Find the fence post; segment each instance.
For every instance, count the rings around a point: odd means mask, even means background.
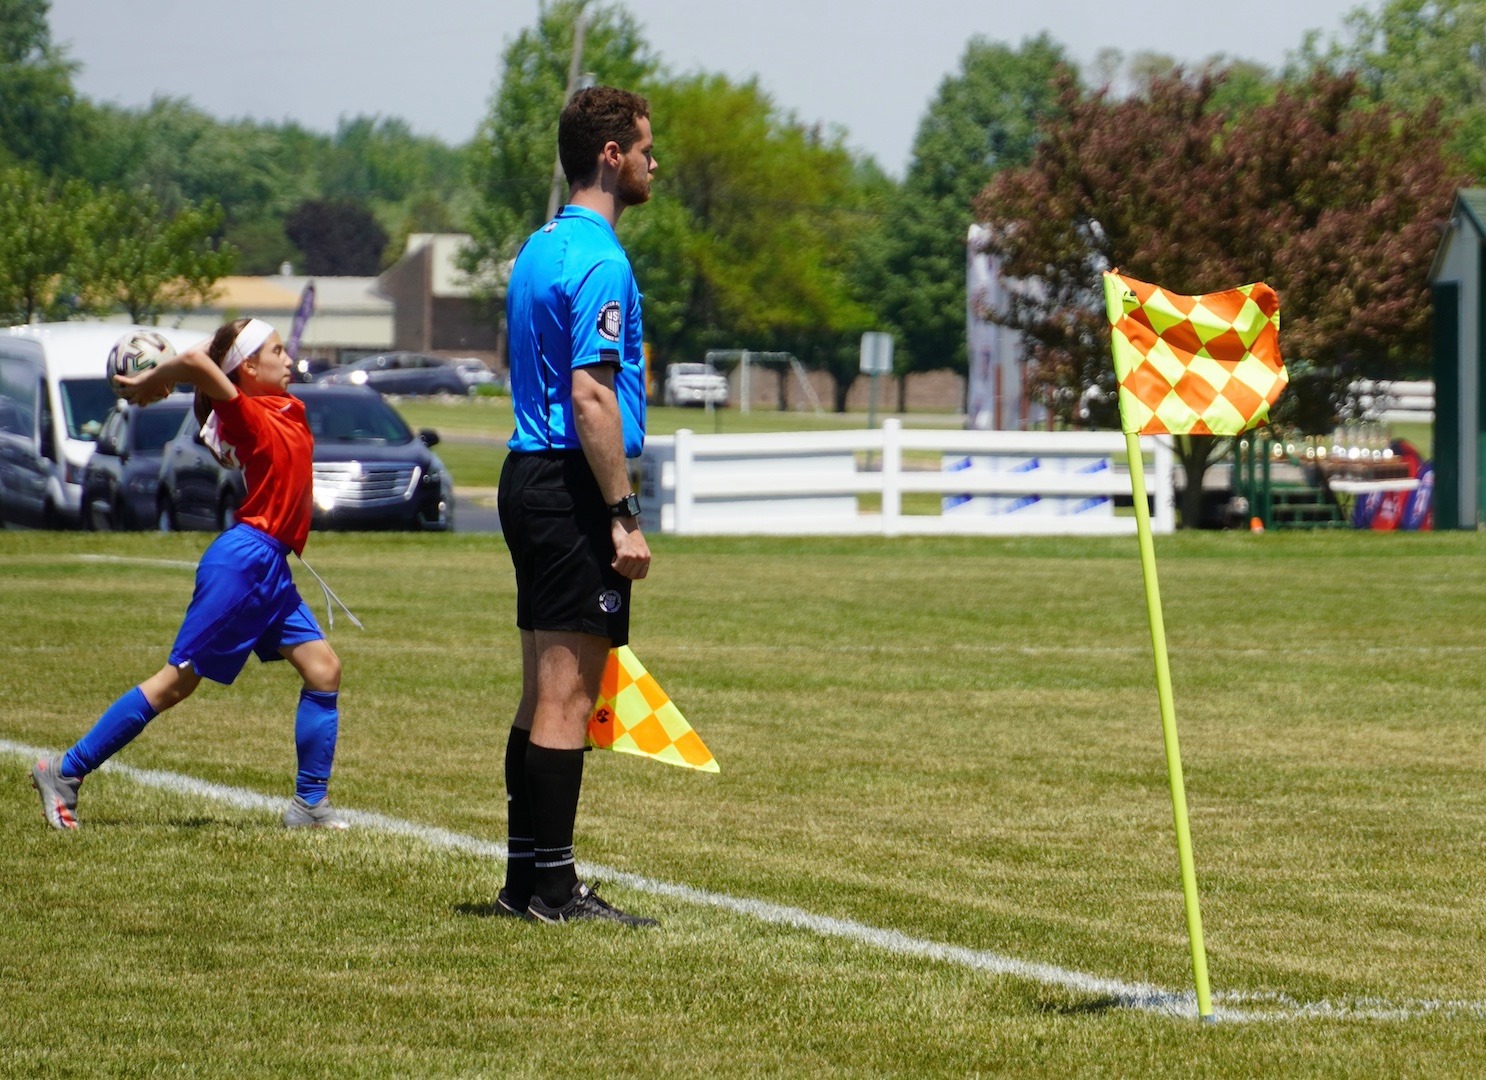
[[[1141,440],[1143,453],[1147,441],[1152,445],[1155,470],[1153,532],[1165,535],[1174,533],[1176,525],[1174,497],[1174,455],[1170,444],[1159,438],[1147,437]]]
[[[896,536],[900,534],[902,461],[902,422],[895,417],[883,420],[880,431],[883,444],[880,475],[881,489],[881,521],[883,536]]]
[[[686,536],[691,531],[694,501],[694,461],[693,430],[684,428],[676,431],[674,444],[675,456],[674,465],[675,533]]]

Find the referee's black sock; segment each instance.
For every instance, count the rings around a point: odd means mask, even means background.
[[[535,893],[548,906],[559,907],[568,902],[578,881],[573,852],[574,825],[579,799],[585,754],[583,749],[565,750],[547,748],[528,742],[526,758],[526,781],[529,794],[535,843]]]
[[[505,755],[504,768],[508,813],[508,853],[504,891],[513,903],[523,906],[533,893],[535,881],[535,841],[530,800],[526,779],[526,760],[529,732],[513,726],[510,731]]]

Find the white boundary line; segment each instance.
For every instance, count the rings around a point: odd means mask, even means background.
[[[196,569],[198,563],[189,561],[129,557],[95,554],[78,554],[70,557],[81,562],[137,566],[154,566],[173,569]]]
[[[1195,994],[1109,979],[1051,965],[918,938],[850,920],[817,915],[798,908],[661,881],[583,861],[580,871],[638,891],[726,911],[767,923],[794,927],[825,937],[844,939],[892,954],[948,963],[993,975],[1006,976],[1111,999],[1117,1007],[1188,1018],[1196,1015]],[[1486,1019],[1486,1001],[1431,1001],[1395,1002],[1374,998],[1304,1003],[1281,993],[1215,993],[1215,1019],[1227,1022],[1249,1022],[1328,1019],[1409,1020],[1432,1014]],[[212,800],[241,810],[281,813],[291,801],[167,771],[145,770],[110,762],[101,769],[141,785]],[[337,808],[355,826],[410,838],[429,847],[503,860],[507,852],[503,844],[382,814]],[[0,753],[35,759],[53,752],[0,738]]]

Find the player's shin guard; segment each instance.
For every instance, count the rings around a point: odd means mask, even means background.
[[[295,734],[298,763],[294,792],[312,807],[324,799],[331,774],[338,734],[338,692],[326,692],[303,689],[300,694],[295,723]]]
[[[82,778],[95,769],[134,739],[157,714],[140,688],[136,685],[108,708],[94,725],[63,757],[61,764],[61,775]]]

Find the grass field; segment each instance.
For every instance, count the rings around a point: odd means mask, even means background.
[[[207,537],[0,533],[0,762],[12,777],[0,802],[0,1075],[78,1076],[1466,1076],[1486,1073],[1486,882],[1481,849],[1486,830],[1486,537],[1473,534],[1183,534],[1157,542],[1218,1025],[1134,1004],[1121,985],[1189,992],[1190,972],[1135,541],[1131,540],[655,540],[654,577],[639,587],[633,646],[717,754],[717,777],[606,753],[589,758],[577,846],[616,903],[663,919],[659,932],[533,926],[487,917],[502,871],[488,844],[505,838],[500,756],[517,686],[509,568],[494,536],[313,535],[308,557],[367,625],[331,632],[345,665],[341,747],[332,792],[341,806],[411,823],[396,833],[372,821],[339,836],[284,833],[272,808],[186,791],[182,782],[104,771],[83,786],[78,834],[48,831],[27,781],[24,748],[67,746],[116,695],[160,664],[192,588],[190,566]],[[119,763],[283,798],[292,778],[293,672],[254,663],[232,689],[206,685],[121,754]]]

